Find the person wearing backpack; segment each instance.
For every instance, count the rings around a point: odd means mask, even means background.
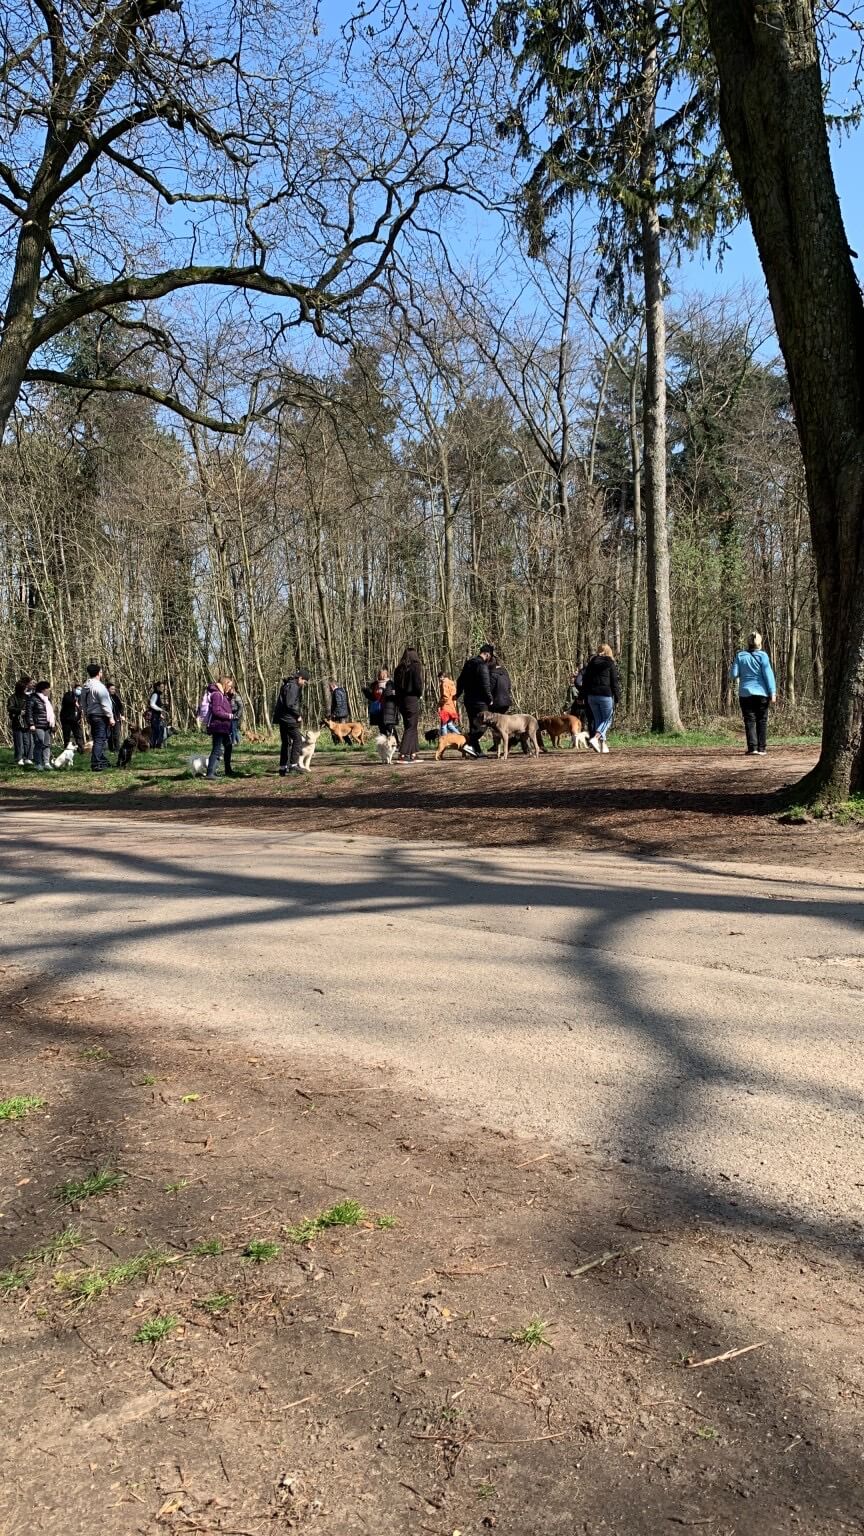
[[[273,722],[278,725],[280,733],[280,751],[279,774],[284,777],[289,773],[300,773],[299,758],[302,746],[302,694],[308,679],[305,669],[298,667],[294,674],[283,679],[272,713]]]
[[[19,679],[7,700],[7,711],[13,744],[13,755],[17,766],[24,767],[33,764],[33,735],[28,723],[28,706],[34,680],[26,675]]]
[[[88,680],[82,691],[81,706],[92,739],[91,760],[91,772],[105,771],[109,766],[105,753],[109,732],[113,728],[114,720],[111,698],[102,680],[102,667],[96,662],[87,665]]]

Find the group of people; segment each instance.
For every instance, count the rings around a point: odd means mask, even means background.
[[[119,751],[126,726],[126,708],[115,682],[103,678],[100,664],[89,664],[85,683],[67,688],[55,713],[50,682],[22,676],[6,702],[16,764],[42,771],[50,767],[55,734],[60,729],[64,750],[72,742],[83,752],[85,724],[91,739],[90,769],[96,773],[109,767],[106,750]],[[514,706],[510,674],[491,643],[485,643],[465,662],[456,681],[443,671],[438,676],[438,735],[461,733],[459,702],[467,715],[464,756],[484,757],[483,739],[489,729],[488,714],[508,714]],[[417,649],[407,647],[392,676],[385,667],[363,688],[371,728],[389,739],[401,728],[397,762],[418,762],[420,718],[427,680]],[[608,754],[608,735],[621,694],[620,677],[612,648],[605,643],[571,675],[564,711],[580,718],[591,749]],[[729,676],[737,682],[749,756],[766,754],[767,726],[770,707],[778,695],[775,676],[760,633],[755,630],[733,660]],[[233,747],[240,742],[244,706],[233,679],[225,676],[207,685],[196,714],[201,727],[212,736],[206,776],[215,777],[221,759],[227,776],[238,777],[232,761]],[[271,716],[280,733],[279,775],[298,772],[303,740],[303,697],[309,678],[305,667],[282,679]],[[165,743],[168,727],[164,684],[157,680],[150,691],[148,707],[151,748],[158,749]],[[347,688],[330,678],[330,719],[335,725],[351,720]]]

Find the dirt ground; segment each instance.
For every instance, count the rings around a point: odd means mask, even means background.
[[[346,830],[405,839],[444,839],[472,845],[504,844],[612,850],[640,855],[685,856],[773,863],[829,864],[833,868],[864,869],[864,827],[843,827],[819,820],[790,826],[779,821],[777,792],[800,779],[816,759],[814,747],[780,747],[763,759],[749,759],[737,748],[625,749],[605,757],[563,750],[534,761],[517,753],[508,763],[450,760],[387,768],[358,754],[320,753],[311,778],[281,780],[275,775],[209,783],[162,771],[129,789],[93,784],[85,770],[45,786],[25,777],[0,785],[0,809],[85,808],[101,812],[212,821],[239,820],[252,827],[274,823],[287,830]]]
[[[850,1251],[783,1231],[725,1224],[676,1209],[668,1191],[584,1145],[577,1153],[448,1123],[433,1103],[398,1093],[383,1072],[234,1051],[205,1027],[167,1048],[160,1027],[139,1006],[43,992],[10,968],[0,978],[1,1091],[45,1099],[23,1119],[1,1122],[0,1357],[3,1390],[1,1532],[79,1536],[187,1532],[241,1536],[292,1529],[328,1536],[485,1536],[645,1536],[693,1528],[727,1536],[864,1531],[861,1265]],[[63,1206],[56,1189],[99,1168],[124,1175],[117,1189]],[[364,1208],[356,1226],[332,1226],[301,1242],[298,1223],[348,1200]],[[135,1342],[135,1333],[153,1319],[175,1320],[161,1343]],[[279,1245],[275,1257],[257,1262],[243,1252],[255,1239]],[[714,1365],[697,1363],[754,1344],[760,1346]]]

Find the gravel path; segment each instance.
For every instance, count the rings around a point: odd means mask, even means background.
[[[742,1222],[795,1223],[842,1236],[859,1230],[862,1207],[862,1036],[864,1032],[864,876],[813,870],[629,858],[613,854],[566,855],[389,842],[361,837],[162,824],[48,813],[5,816],[0,833],[0,960],[79,995],[90,985],[165,1022],[182,1019],[241,1038],[378,1064],[440,1099],[443,1111],[580,1145],[659,1174],[680,1197],[700,1208],[720,1206]]]

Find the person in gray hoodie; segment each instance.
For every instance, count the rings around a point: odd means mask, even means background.
[[[109,732],[115,724],[111,697],[102,679],[102,667],[94,662],[87,666],[88,681],[82,689],[81,706],[92,738],[91,767],[92,772],[103,771],[109,767],[105,752]]]

